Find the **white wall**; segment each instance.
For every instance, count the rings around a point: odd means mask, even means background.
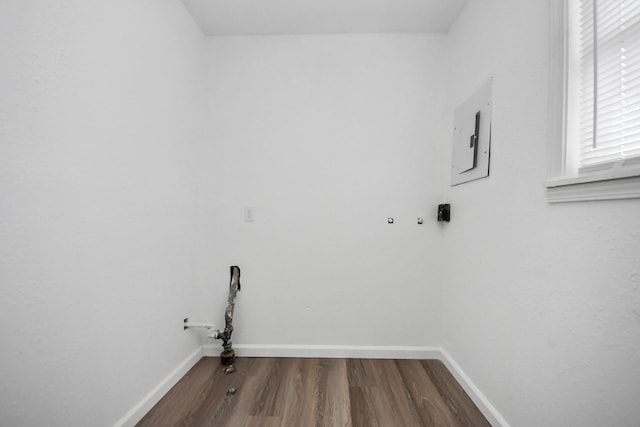
[[[443,278],[443,345],[512,426],[637,426],[640,421],[640,275],[640,204],[638,200],[549,205],[544,188],[546,165],[549,37],[547,1],[477,0],[471,1],[449,34],[450,74],[449,118],[454,107],[475,91],[490,76],[494,76],[494,95],[490,178],[448,189],[453,219],[443,234],[445,247]]]
[[[1,426],[73,425],[112,425],[200,344],[180,327],[181,317],[198,309],[193,238],[195,233],[194,146],[201,122],[202,52],[204,38],[178,1],[60,1],[13,0],[0,2],[0,284],[0,422]]]
[[[444,36],[410,35],[327,35],[321,36],[222,37],[208,40],[208,108],[207,133],[210,140],[202,149],[201,203],[205,228],[203,252],[220,267],[209,280],[228,274],[227,265],[238,264],[242,269],[243,287],[236,306],[234,343],[248,345],[293,345],[428,346],[440,343],[440,231],[434,217],[444,174],[439,148],[443,135],[446,56]],[[243,223],[244,205],[255,205],[256,222]],[[210,299],[220,301],[217,311],[222,311],[226,287],[220,286]],[[425,217],[424,225],[416,225],[416,217]],[[395,225],[387,225],[387,217],[395,217]]]
[[[221,322],[231,264],[241,265],[243,286],[236,309],[234,343],[284,345],[436,346],[441,343],[512,426],[635,425],[639,419],[640,285],[640,202],[626,201],[549,205],[545,199],[548,20],[546,1],[472,0],[447,37],[425,35],[233,37],[204,40],[178,1],[22,1],[0,2],[0,343],[0,425],[111,425],[201,344],[193,334],[183,332],[178,322],[184,315]],[[490,76],[495,76],[491,177],[454,188],[448,188],[452,110]],[[452,203],[452,223],[436,225],[434,207],[445,198]],[[243,223],[243,205],[256,206],[256,222]]]

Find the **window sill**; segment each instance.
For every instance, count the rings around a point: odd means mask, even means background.
[[[547,198],[550,203],[583,201],[625,199],[640,198],[640,176],[633,176],[629,177],[602,178],[593,181],[593,177],[588,178],[584,177],[555,179],[547,182]]]

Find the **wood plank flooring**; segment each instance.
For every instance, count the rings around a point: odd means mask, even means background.
[[[202,358],[136,426],[140,427],[185,426],[235,427],[350,426],[383,427],[446,426],[469,427],[490,425],[443,364],[437,360],[399,360],[280,358],[238,358],[235,373],[225,374],[218,358]],[[235,394],[227,394],[231,387],[236,389]]]

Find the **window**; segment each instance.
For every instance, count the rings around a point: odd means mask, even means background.
[[[548,185],[549,201],[564,201],[640,197],[640,0],[551,0],[550,4],[555,8],[552,38],[551,133],[550,138],[551,150],[550,179]]]

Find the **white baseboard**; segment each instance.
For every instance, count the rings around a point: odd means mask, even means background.
[[[136,405],[131,409],[119,420],[114,425],[114,427],[134,427],[173,386],[203,357],[203,348],[200,347],[192,353],[182,362],[167,376],[161,381]]]
[[[234,349],[238,357],[282,357],[287,358],[294,357],[309,358],[307,357],[328,358],[398,359],[439,359],[441,354],[440,348],[436,347],[392,346],[350,346],[344,345],[340,346],[324,345],[258,345],[234,344]],[[218,356],[221,351],[220,345],[205,345],[202,352],[206,356]]]
[[[489,422],[493,427],[511,427],[455,361],[445,350],[439,347],[385,346],[340,346],[318,345],[256,345],[236,344],[234,349],[238,357],[294,357],[388,359],[437,359],[442,361]],[[207,344],[199,348],[190,355],[114,425],[114,427],[132,427],[143,418],[150,409],[203,357],[218,357],[222,347],[218,344]]]
[[[492,426],[497,427],[510,427],[508,423],[478,388],[455,361],[444,349],[440,349],[441,355],[439,358],[445,365],[472,400]]]

